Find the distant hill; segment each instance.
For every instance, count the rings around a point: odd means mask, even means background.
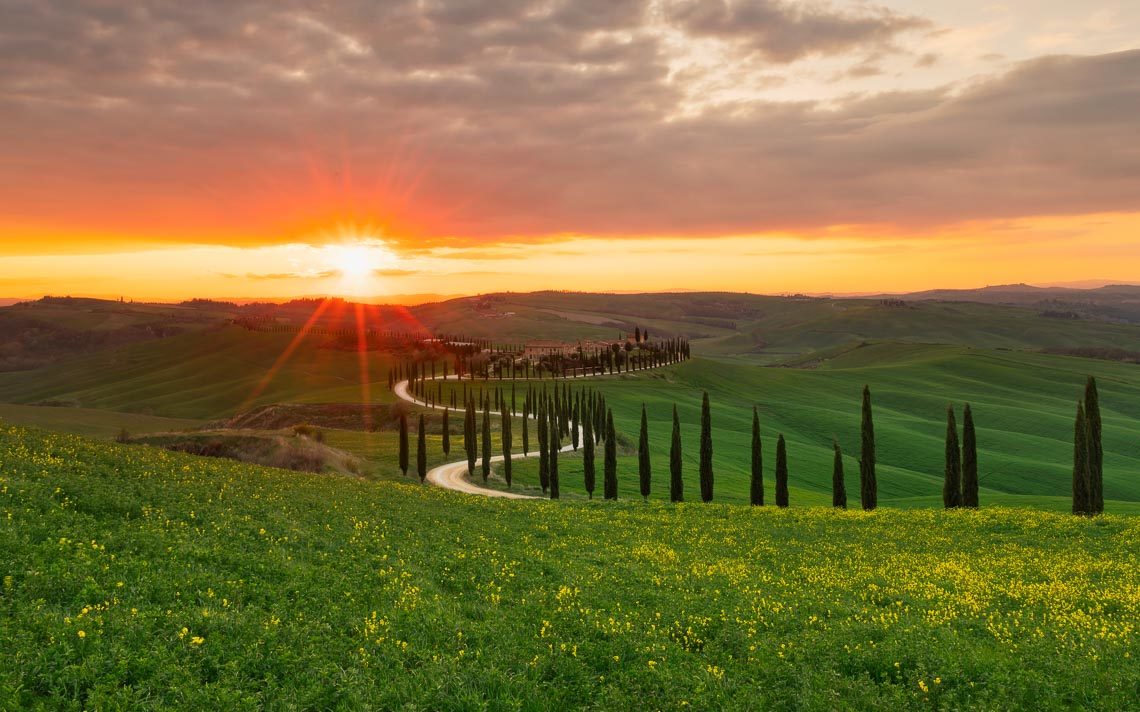
[[[1089,289],[1062,287],[1039,287],[1023,284],[1013,284],[966,290],[931,290],[901,295],[880,295],[886,297],[914,301],[926,300],[949,301],[962,301],[1019,306],[1059,314],[1069,313],[1078,318],[1099,319],[1132,323],[1140,323],[1140,285],[1110,285]]]

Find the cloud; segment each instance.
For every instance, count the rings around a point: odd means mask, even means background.
[[[341,276],[341,272],[337,270],[327,270],[316,272],[293,272],[271,273],[247,273],[240,275],[228,273],[219,273],[223,278],[232,279],[239,279],[261,281],[312,279],[319,280],[328,279]]]
[[[863,7],[856,11],[845,11],[823,4],[802,5],[774,0],[686,0],[671,6],[670,17],[693,36],[709,36],[734,40],[774,62],[791,62],[813,54],[830,55],[861,47],[887,47],[895,37],[905,32],[933,28],[931,21],[916,16],[900,14],[883,7]]]
[[[391,268],[386,268],[384,269],[377,269],[372,272],[376,277],[393,278],[414,276],[420,274],[420,270]]]
[[[287,0],[139,5],[47,0],[6,4],[0,34],[0,229],[5,234],[133,234],[155,241],[244,245],[302,241],[338,220],[362,225],[403,251],[449,246],[493,250],[491,243],[558,239],[565,235],[735,235],[856,224],[889,225],[916,232],[945,222],[1135,209],[1140,189],[1140,147],[1134,137],[1140,109],[1140,52],[1038,58],[970,82],[925,89],[788,101],[752,96],[692,106],[703,85],[678,59],[677,47],[712,42],[759,59],[765,68],[826,54],[834,66],[872,75],[900,35],[929,27],[923,19],[868,5],[849,11],[818,4],[612,0],[347,1],[320,7]]]

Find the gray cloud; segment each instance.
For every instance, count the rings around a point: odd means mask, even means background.
[[[691,34],[735,39],[774,62],[789,62],[813,54],[835,54],[859,47],[888,45],[898,35],[908,31],[933,28],[932,24],[923,18],[900,14],[881,7],[861,7],[858,11],[838,10],[831,6],[816,4],[805,5],[773,0],[685,0],[670,7],[671,17]]]
[[[682,113],[688,76],[670,69],[668,49],[650,23],[647,0],[343,2],[316,12],[301,2],[157,2],[116,5],[83,2],[0,0],[0,218],[30,225],[66,219],[86,229],[147,234],[155,239],[247,243],[280,239],[281,232],[336,209],[370,218],[407,247],[463,242],[456,235],[495,240],[579,233],[609,235],[739,233],[857,223],[892,223],[916,228],[960,220],[1136,208],[1140,190],[1140,147],[1135,140],[1135,117],[1140,114],[1140,52],[1038,59],[966,86],[855,96],[828,103],[749,100]],[[886,11],[793,10],[778,2],[671,4],[665,18],[693,36],[716,37],[780,63],[806,55],[850,52],[856,70],[899,33],[926,26],[922,20]]]

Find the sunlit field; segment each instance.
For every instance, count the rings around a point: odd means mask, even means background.
[[[829,508],[760,509],[728,505],[495,501],[417,485],[293,473],[4,426],[0,433],[0,547],[4,579],[0,597],[0,698],[6,708],[99,709],[133,706],[236,709],[356,707],[422,709],[706,708],[1127,708],[1140,692],[1136,626],[1140,616],[1140,519],[1108,515],[1094,520],[1021,509],[836,511]]]

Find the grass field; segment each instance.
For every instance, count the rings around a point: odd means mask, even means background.
[[[1125,709],[1140,695],[1138,519],[1107,516],[1093,520],[1016,509],[984,508],[980,511],[884,510],[872,513],[687,504],[507,502],[464,496],[428,487],[299,474],[0,425],[0,707],[8,709],[212,708],[591,709],[921,709]]]
[[[93,409],[5,404],[0,403],[0,420],[13,424],[29,426],[62,432],[107,439],[114,438],[124,429],[133,435],[191,429],[199,426],[203,423],[197,420],[160,417]]]
[[[708,389],[712,405],[717,500],[746,503],[749,477],[751,408],[760,407],[768,497],[772,496],[776,435],[782,432],[787,440],[792,501],[804,504],[830,503],[832,438],[837,437],[844,451],[849,493],[857,491],[860,393],[864,383],[871,386],[875,415],[880,503],[902,500],[940,504],[943,467],[946,405],[955,404],[971,403],[977,425],[982,496],[1005,495],[1001,501],[1014,504],[1013,495],[1027,495],[1054,508],[1063,508],[1071,491],[1072,416],[1088,372],[1097,375],[1104,421],[1105,489],[1108,499],[1140,503],[1140,442],[1134,437],[1140,424],[1140,369],[1133,365],[1027,353],[923,345],[879,344],[850,351],[813,369],[763,368],[697,359],[667,369],[571,382],[574,388],[594,387],[606,395],[619,431],[636,442],[642,402],[647,406],[654,471],[653,497],[668,498],[668,457],[672,407],[676,403],[682,423],[684,461],[690,490],[695,496],[701,392]],[[637,496],[636,457],[619,461],[619,488],[623,496]],[[536,462],[516,466],[514,475],[522,485],[537,481]],[[580,482],[581,465],[569,460],[563,471],[571,483]]]

